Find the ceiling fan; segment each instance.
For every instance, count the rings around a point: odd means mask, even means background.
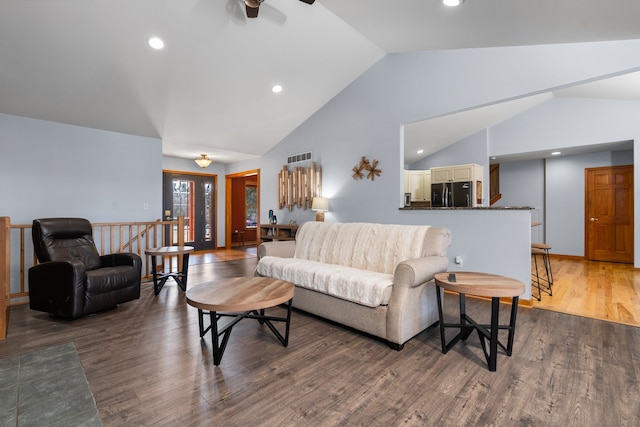
[[[264,0],[244,0],[245,5],[246,9],[247,18],[257,18],[260,5]],[[316,0],[299,0],[308,4],[313,4]]]

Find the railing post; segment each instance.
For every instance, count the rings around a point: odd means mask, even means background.
[[[184,216],[179,216],[178,219],[178,246],[184,246],[185,242],[184,235],[184,227],[185,223],[184,222]]]
[[[0,340],[6,339],[9,316],[10,273],[10,217],[0,217],[0,304]]]
[[[185,245],[184,230],[184,216],[178,216],[178,246],[183,246]],[[178,271],[183,271],[183,257],[178,255],[177,260],[177,267]]]

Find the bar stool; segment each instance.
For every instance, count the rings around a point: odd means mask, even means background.
[[[546,293],[550,296],[552,296],[552,284],[553,282],[550,263],[548,259],[548,253],[545,249],[532,246],[535,244],[532,244],[531,251],[534,263],[535,272],[532,272],[532,288],[535,286],[538,290],[537,301],[541,300],[542,291]],[[538,264],[538,257],[541,258],[544,268],[544,277],[541,275]]]
[[[542,249],[544,252],[543,259],[548,278],[548,283],[553,286],[553,275],[550,261],[549,252],[552,248],[551,245],[543,243],[532,243],[531,246],[533,248]]]

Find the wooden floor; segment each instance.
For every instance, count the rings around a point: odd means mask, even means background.
[[[556,311],[586,317],[611,321],[640,327],[640,270],[635,269],[629,264],[587,261],[579,259],[551,256],[551,262],[554,281],[552,297],[542,292],[542,301],[533,300],[533,307]]]
[[[170,281],[157,297],[149,283],[143,285],[141,298],[112,310],[71,322],[54,319],[23,306],[11,307],[8,338],[0,343],[0,358],[66,342],[74,343],[105,426],[215,426],[355,426],[458,426],[481,425],[506,426],[600,426],[640,426],[640,328],[545,310],[525,308],[519,309],[513,356],[499,355],[497,372],[488,371],[476,335],[442,355],[438,330],[431,328],[411,340],[400,353],[375,339],[294,310],[289,346],[284,348],[265,327],[247,319],[235,326],[220,367],[213,366],[210,337],[198,338],[197,311],[185,303],[184,294]],[[189,287],[220,277],[251,276],[256,263],[254,255],[237,259],[199,263],[194,260],[189,273]],[[469,298],[466,312],[481,323],[488,321],[490,302]],[[448,294],[445,298],[445,314],[455,316],[458,299]],[[505,323],[509,311],[505,305],[500,316]],[[274,314],[280,315],[284,310],[276,308]]]

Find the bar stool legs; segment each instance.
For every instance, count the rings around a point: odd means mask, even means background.
[[[537,300],[541,300],[542,291],[552,297],[553,275],[549,255],[550,245],[538,243],[532,243],[531,248],[531,252],[534,263],[534,272],[532,272],[532,289],[535,285],[538,291]],[[541,275],[538,264],[538,257],[540,257],[542,261],[544,269],[544,276]]]

